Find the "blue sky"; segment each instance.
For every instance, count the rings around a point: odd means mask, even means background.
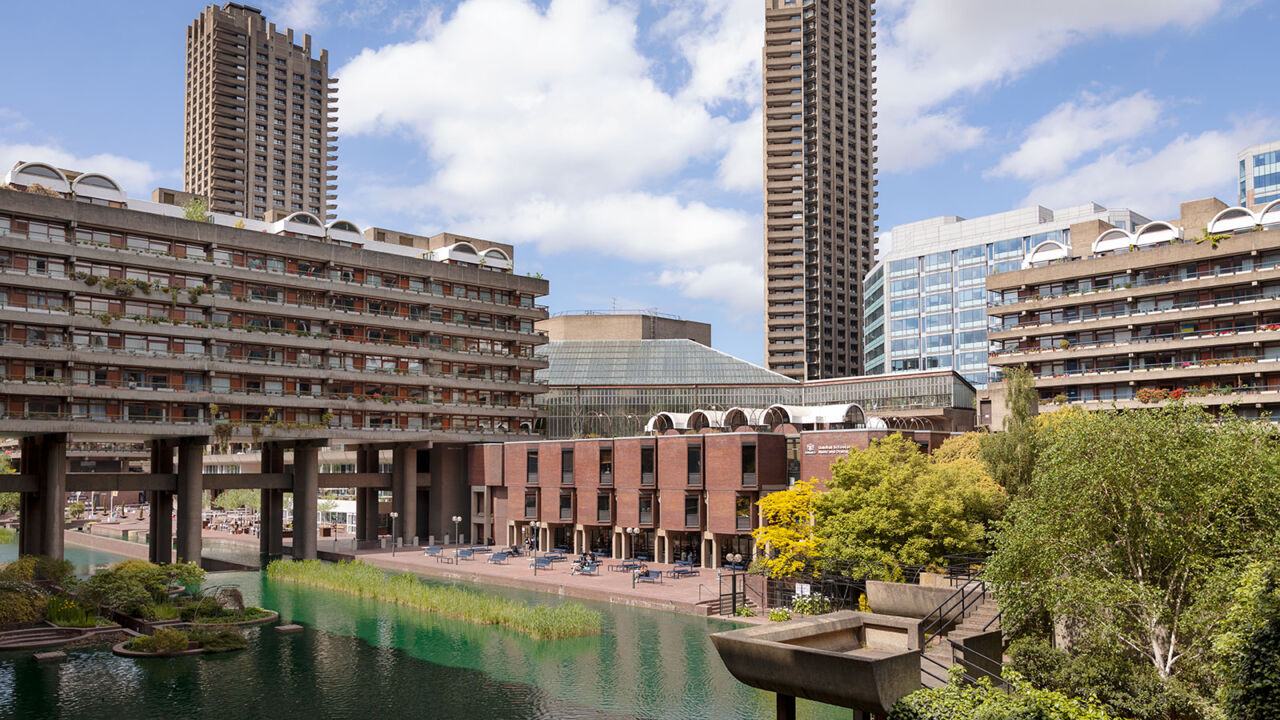
[[[763,2],[751,0],[262,0],[269,19],[311,33],[339,79],[339,215],[358,222],[427,233],[447,230],[516,244],[517,272],[540,272],[551,281],[552,311],[650,308],[712,323],[715,347],[758,363],[762,357],[760,53]],[[1035,203],[1056,207],[1095,201],[1160,218],[1177,216],[1177,202],[1211,195],[1234,200],[1235,152],[1246,145],[1280,138],[1280,97],[1273,90],[1280,2],[1224,0],[1080,0],[1055,4],[1018,0],[882,0],[878,4],[879,228],[940,215],[978,216]],[[204,4],[176,0],[0,4],[10,59],[0,77],[0,164],[44,158],[71,168],[106,170],[137,196],[181,183],[184,29]]]

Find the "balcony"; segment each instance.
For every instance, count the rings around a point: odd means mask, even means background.
[[[559,511],[559,519],[562,521],[566,521],[571,522],[573,519],[573,514],[571,506],[570,508],[561,507]]]
[[[567,472],[562,472],[561,475],[560,481],[562,485],[574,485],[574,476],[572,471]]]
[[[750,531],[752,528],[750,515],[739,515],[736,519],[736,529],[740,531]]]
[[[600,475],[600,481],[599,481],[601,485],[613,485],[613,476],[611,471],[602,471]]]
[[[698,513],[694,512],[695,513],[686,513],[685,518],[685,528],[696,528],[700,527],[700,517]]]
[[[687,479],[687,485],[692,486],[700,486],[702,482],[702,476],[700,472],[689,472]]]
[[[645,510],[641,509],[639,513],[639,522],[638,524],[647,526],[653,524],[653,514],[652,510]]]
[[[653,486],[655,483],[654,472],[641,472],[641,486]]]
[[[538,472],[531,472],[526,474],[526,483],[529,485],[538,485]]]
[[[757,487],[757,480],[756,473],[752,472],[750,473],[744,472],[742,476],[742,487]]]

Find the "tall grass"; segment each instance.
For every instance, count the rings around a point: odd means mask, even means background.
[[[552,606],[531,604],[455,587],[424,584],[411,574],[388,575],[381,570],[358,561],[333,563],[316,560],[297,561],[277,560],[268,564],[267,575],[272,579],[326,588],[377,599],[480,624],[501,625],[540,639],[557,639],[601,633],[602,619],[600,614],[577,603],[562,603]]]

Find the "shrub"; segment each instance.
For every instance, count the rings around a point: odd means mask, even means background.
[[[735,616],[742,617],[753,617],[757,614],[749,607],[744,605],[738,607],[735,611]]]
[[[161,653],[174,653],[188,650],[189,640],[188,635],[181,631],[166,628],[158,630],[153,635],[136,638],[125,645],[126,649],[142,652]]]
[[[198,617],[203,622],[209,622],[224,614],[225,610],[220,602],[215,597],[201,597],[182,605],[180,609],[180,616],[185,621],[190,622]]]
[[[135,578],[115,572],[107,571],[92,576],[79,587],[77,595],[81,601],[100,607],[109,612],[121,612],[133,616],[141,616],[144,609],[151,606],[153,597],[144,585]]]
[[[192,630],[189,635],[190,640],[199,644],[207,653],[218,653],[244,649],[248,647],[248,641],[242,634],[231,630]]]
[[[4,625],[35,622],[41,619],[45,609],[46,597],[34,587],[14,584],[12,586],[0,590],[0,625]]]
[[[829,599],[821,595],[814,595],[809,595],[797,596],[792,600],[791,609],[794,612],[811,615],[817,615],[831,612],[832,606]]]
[[[1095,702],[1073,699],[1056,692],[1036,689],[1014,671],[1006,671],[1006,678],[1012,686],[1008,692],[993,687],[988,680],[982,679],[976,684],[968,684],[959,677],[955,668],[949,683],[938,688],[919,690],[898,700],[890,712],[888,720],[1111,720],[1115,717]]]
[[[786,621],[791,619],[790,612],[782,608],[774,608],[769,611],[769,620],[776,622]]]
[[[86,608],[74,599],[64,596],[55,596],[48,601],[46,612],[46,619],[54,624],[65,627],[94,627],[97,623],[97,617],[90,609]]]
[[[0,581],[7,580],[11,581],[32,582],[48,581],[57,582],[66,582],[74,578],[74,567],[70,562],[57,560],[44,556],[26,555],[0,569]]]
[[[143,611],[143,616],[152,620],[173,620],[180,618],[180,611],[177,606],[167,603],[161,603],[149,606]]]

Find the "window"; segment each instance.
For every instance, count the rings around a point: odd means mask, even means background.
[[[654,485],[655,448],[652,446],[646,446],[641,448],[641,485]]]
[[[742,486],[753,487],[757,484],[757,479],[756,475],[757,469],[756,444],[744,444],[741,448],[742,476]]]
[[[687,448],[687,485],[700,485],[702,481],[702,449],[700,445],[690,444]]]
[[[738,495],[736,498],[736,529],[741,530],[751,530],[752,526],[751,508],[752,504],[751,497],[746,495]]]
[[[561,483],[567,485],[572,485],[574,481],[574,453],[573,449],[561,449]]]
[[[538,454],[536,450],[529,450],[526,456],[526,480],[528,484],[537,484],[538,480]]]
[[[599,451],[599,472],[601,484],[612,484],[613,462],[613,451],[612,447],[601,447]]]
[[[537,516],[537,501],[538,495],[537,491],[527,491],[525,494],[525,500],[524,517],[527,519],[535,519]]]
[[[574,497],[570,494],[561,494],[559,500],[559,519],[562,521],[573,521],[572,499]]]
[[[602,493],[597,496],[597,523],[612,523],[611,512],[611,499],[610,494]]]
[[[700,527],[700,509],[701,499],[699,495],[695,494],[687,494],[685,497],[685,526],[688,528],[695,528]]]
[[[654,520],[654,496],[650,494],[641,494],[639,497],[639,525],[652,525]]]

